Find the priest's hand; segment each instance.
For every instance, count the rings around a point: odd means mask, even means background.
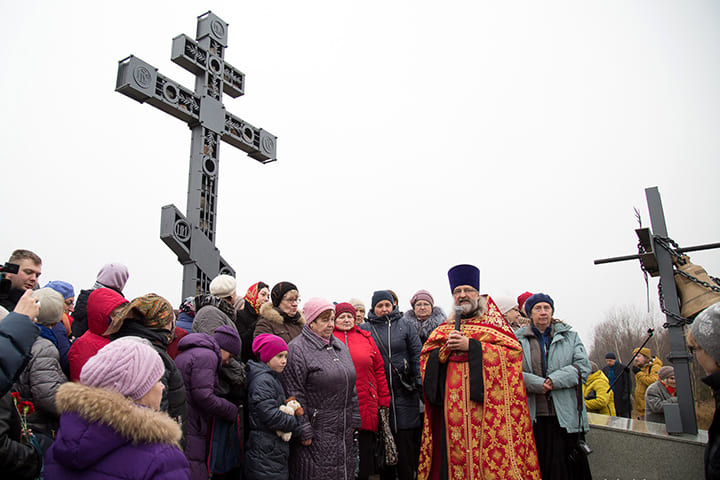
[[[447,346],[450,350],[467,352],[469,348],[469,339],[460,332],[454,329],[448,336]]]

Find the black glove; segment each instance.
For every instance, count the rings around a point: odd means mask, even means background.
[[[633,373],[637,374],[637,373],[641,371],[641,368],[636,366],[633,366],[632,369]]]
[[[596,391],[592,390],[585,396],[585,400],[592,400],[597,398],[597,394]]]

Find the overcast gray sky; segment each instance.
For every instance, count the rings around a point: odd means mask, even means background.
[[[481,269],[481,289],[492,295],[517,295],[525,290],[546,292],[555,299],[556,316],[572,324],[589,344],[592,328],[614,304],[645,306],[645,288],[638,262],[593,266],[593,259],[635,253],[636,206],[649,226],[644,188],[659,186],[671,236],[683,246],[720,241],[717,195],[720,170],[720,7],[714,1],[503,2],[449,1],[326,1],[3,2],[4,40],[0,45],[0,90],[3,96],[0,136],[4,172],[0,256],[20,247],[35,250],[44,259],[42,285],[55,278],[70,281],[77,289],[90,287],[102,263],[120,261],[130,267],[127,297],[157,292],[178,306],[182,268],[159,238],[161,206],[173,203],[185,212],[190,136],[187,125],[148,105],[142,105],[114,91],[118,61],[133,54],[158,68],[159,72],[192,89],[194,77],[170,61],[171,39],[182,32],[195,38],[196,17],[210,9],[230,24],[226,60],[246,74],[245,97],[225,99],[226,110],[278,136],[278,161],[264,166],[227,144],[221,145],[217,247],[237,272],[240,293],[257,280],[296,282],[304,300],[316,295],[339,301],[358,296],[369,302],[374,289],[392,288],[399,294],[403,310],[416,289],[427,288],[446,310],[451,303],[446,272],[455,263],[474,263]],[[720,277],[720,250],[692,254],[692,259]],[[656,279],[651,280],[651,300],[657,305]]]

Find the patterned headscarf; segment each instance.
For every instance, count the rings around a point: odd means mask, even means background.
[[[153,329],[174,330],[174,314],[172,306],[166,299],[154,293],[152,293],[136,298],[123,306],[112,317],[112,322],[105,334],[108,335],[115,333],[119,330],[127,319],[132,319],[144,326]]]
[[[244,297],[245,301],[253,308],[255,312],[259,312],[260,307],[261,305],[259,297],[259,292],[264,288],[270,288],[267,284],[263,282],[259,282],[250,286],[247,291]]]
[[[195,312],[194,297],[190,296],[185,299],[182,303],[179,309],[180,311],[185,313],[193,317],[195,316]]]

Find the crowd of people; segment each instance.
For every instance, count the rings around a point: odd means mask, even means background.
[[[362,299],[331,301],[317,296],[301,303],[299,287],[290,281],[253,283],[241,297],[235,277],[218,274],[207,291],[183,300],[176,311],[167,300],[153,293],[127,300],[123,294],[130,272],[120,263],[102,265],[91,288],[78,292],[66,281],[54,280],[39,288],[43,262],[34,252],[16,249],[7,263],[19,266],[16,274],[6,270],[0,292],[0,467],[9,477],[22,479],[185,478],[364,480],[375,474],[384,480],[435,480],[455,478],[591,479],[584,436],[589,429],[587,412],[630,417],[633,391],[631,373],[608,351],[604,369],[590,360],[578,333],[555,316],[555,302],[549,294],[524,292],[517,299],[481,294],[479,268],[460,264],[447,272],[454,309],[446,316],[429,291],[419,290],[410,299],[411,309],[403,313],[392,290],[375,290],[367,310]],[[634,360],[634,411],[649,421],[662,421],[662,405],[675,401],[674,370],[640,347]],[[718,399],[720,367],[720,307],[719,303],[697,316],[688,338]],[[707,478],[719,478],[719,418],[716,410],[706,456]]]

